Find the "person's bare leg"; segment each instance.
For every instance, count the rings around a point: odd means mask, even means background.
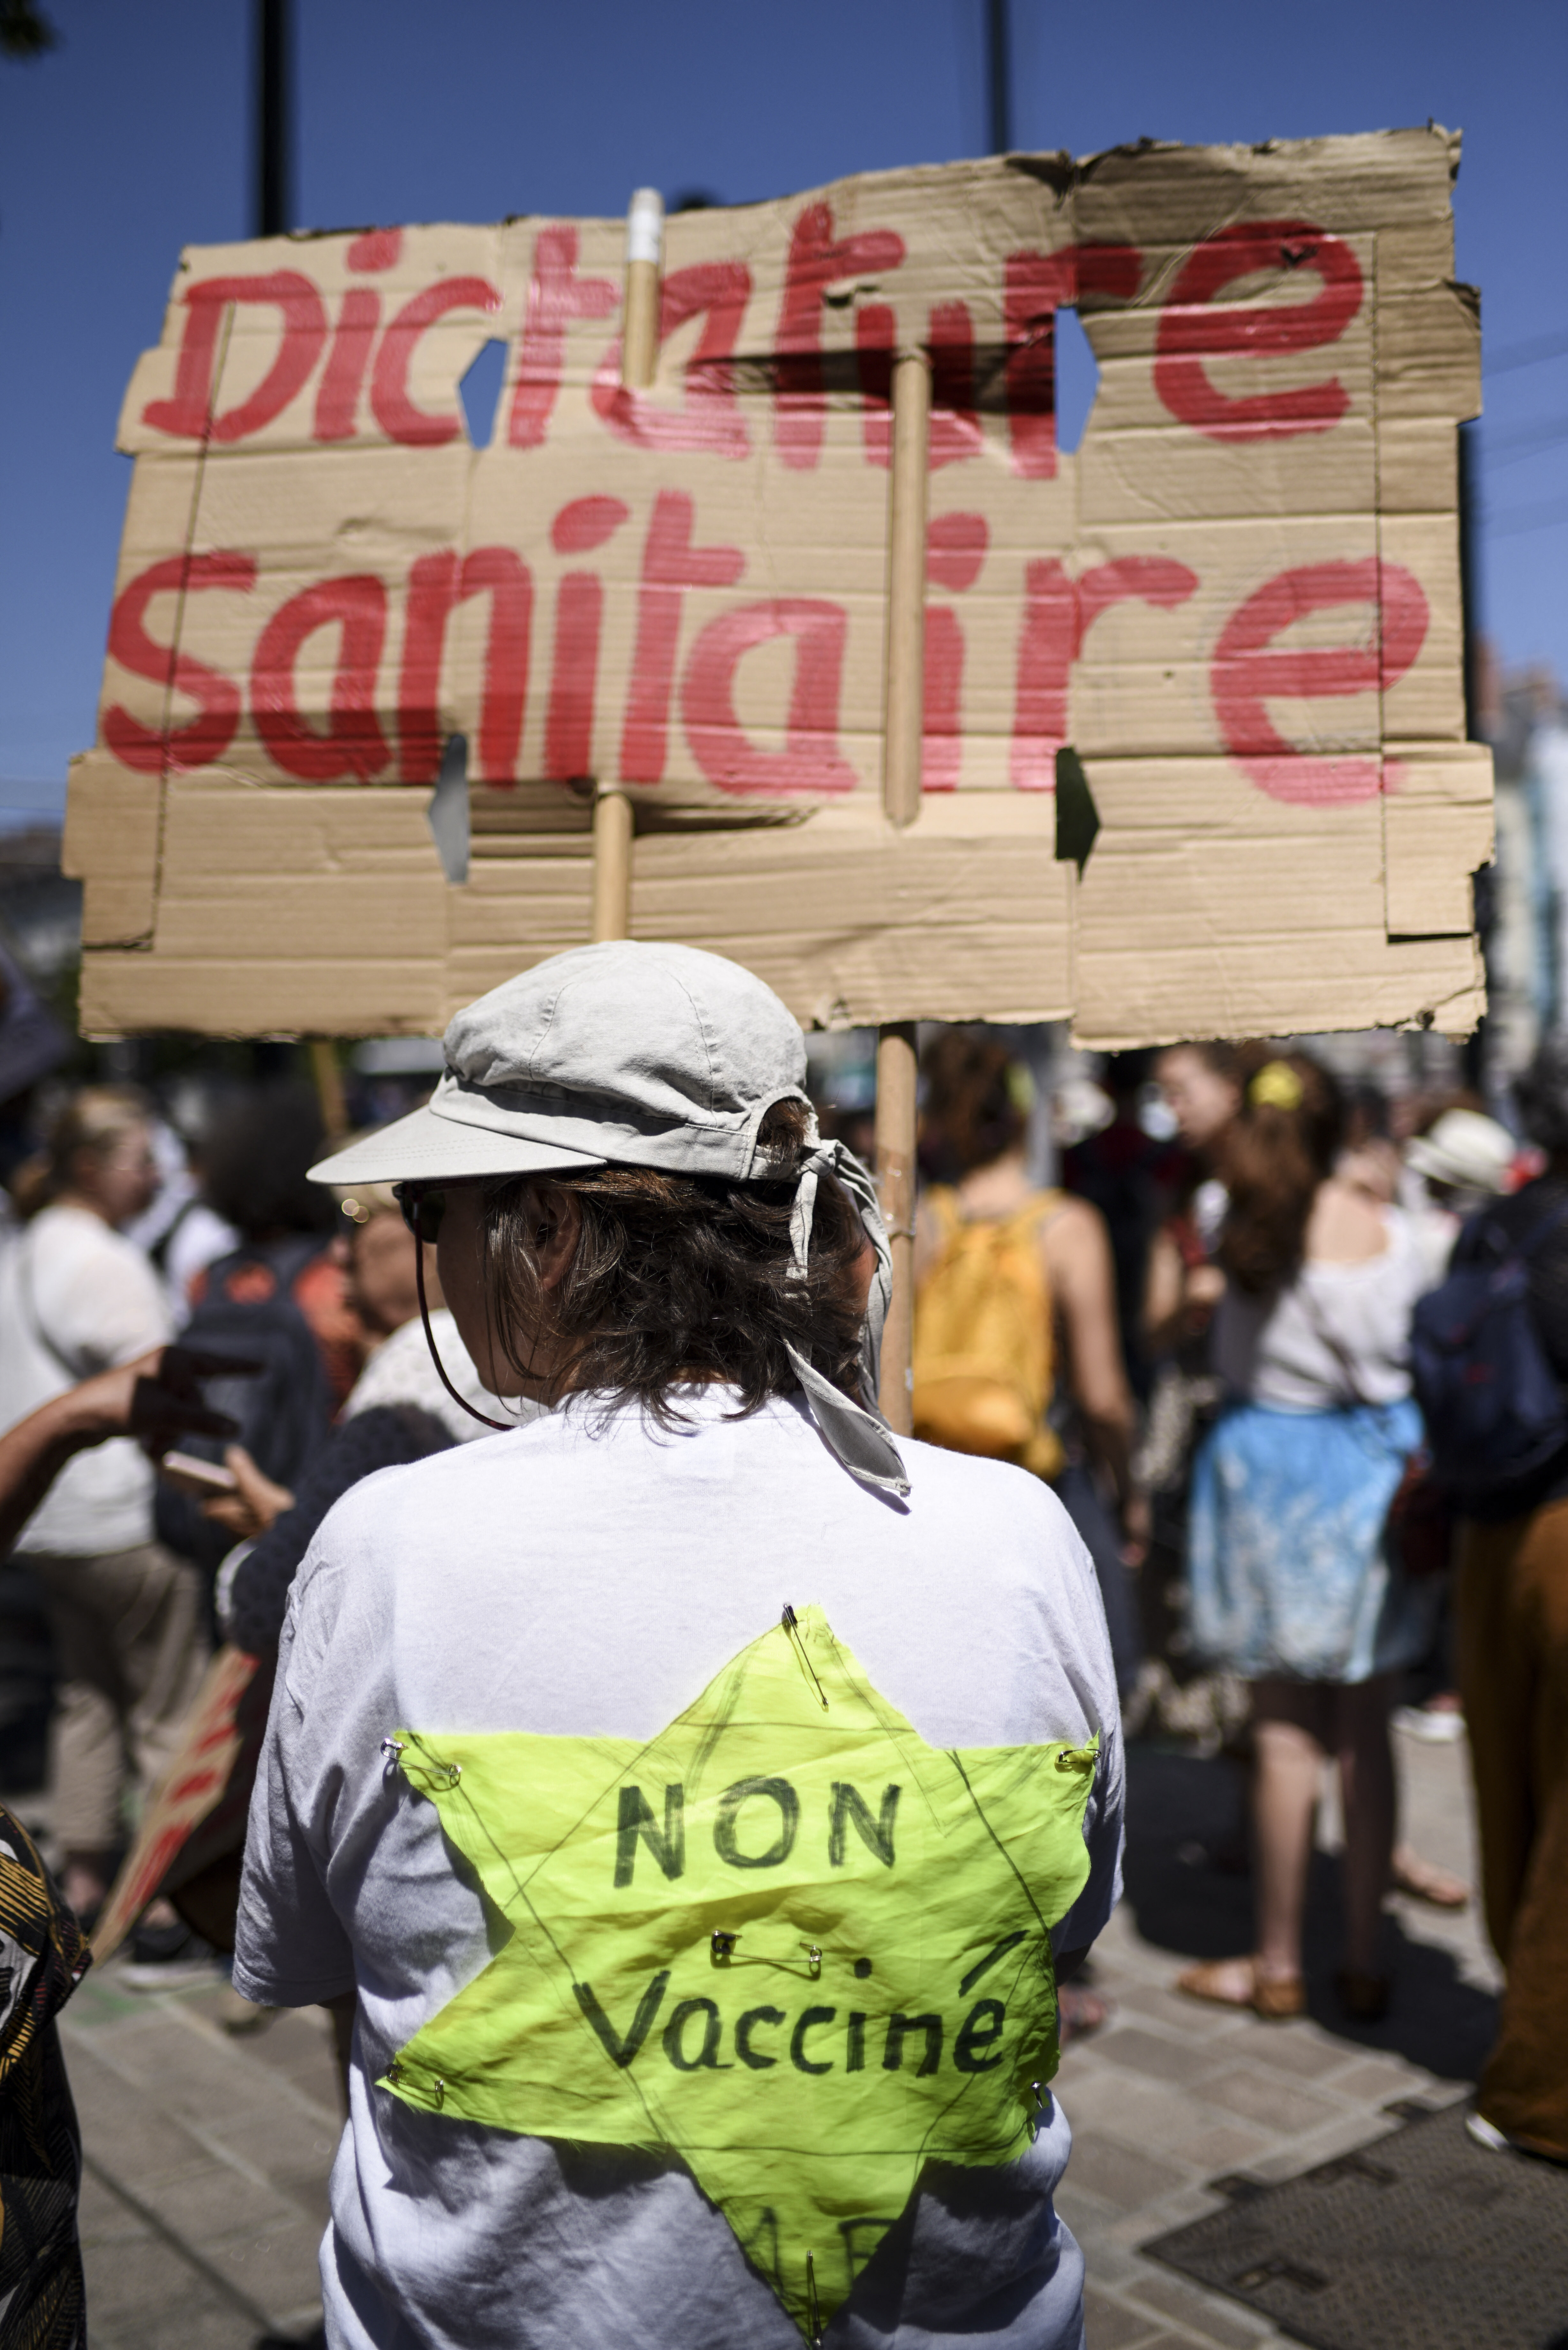
[[[1378,1974],[1383,1942],[1383,1906],[1389,1888],[1395,1835],[1397,1793],[1388,1721],[1396,1691],[1394,1675],[1386,1675],[1337,1690],[1335,1739],[1345,1825],[1343,1875],[1345,1923],[1345,1963],[1348,1970],[1371,1977]]]
[[[1253,1805],[1257,1851],[1257,1967],[1262,1977],[1277,1980],[1299,1976],[1302,1970],[1302,1925],[1323,1749],[1302,1721],[1273,1717],[1256,1721]]]

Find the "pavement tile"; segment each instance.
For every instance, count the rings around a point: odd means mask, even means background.
[[[1148,2337],[1147,2343],[1140,2345],[1140,2350],[1213,2350],[1215,2337],[1167,2329]]]
[[[1152,2271],[1127,2289],[1130,2296],[1149,2307],[1160,2320],[1176,2322],[1206,2335],[1229,2350],[1253,2350],[1261,2336],[1272,2330],[1266,2320],[1254,2319],[1241,2304],[1225,2303],[1161,2272]]]
[[[1334,2120],[1342,2109],[1327,2100],[1296,2085],[1289,2085],[1243,2066],[1203,2080],[1198,2093],[1209,2106],[1219,2106],[1275,2134],[1299,2136]]]
[[[1076,2189],[1087,2191],[1123,2211],[1140,2207],[1187,2184],[1185,2172],[1099,2134],[1086,2134],[1075,2139],[1067,2175]]]
[[[1134,2025],[1124,2025],[1097,2036],[1093,2047],[1103,2062],[1156,2079],[1176,2084],[1187,2084],[1213,2068],[1214,2053],[1207,2047],[1195,2048],[1173,2038],[1164,2037]]]
[[[1364,2146],[1399,2126],[1396,2118],[1361,2109],[1351,2109],[1336,2120],[1304,2137],[1293,2139],[1286,2147],[1261,2156],[1243,2166],[1248,2176],[1271,2181],[1293,2177]]]
[[[1116,1994],[1119,2005],[1169,2024],[1189,2041],[1215,2038],[1246,2029],[1256,2021],[1244,2012],[1229,2012],[1221,2007],[1186,1998],[1162,1983],[1145,1982]]]
[[[335,2157],[340,2131],[337,2118],[293,2101],[242,2116],[213,2116],[201,2133],[206,2145],[281,2186],[287,2178],[307,2176],[326,2176]]]
[[[1193,2130],[1168,2148],[1172,2157],[1206,2176],[1250,2164],[1256,2157],[1267,2151],[1268,2142],[1251,2131],[1219,2125]]]
[[[1283,2024],[1252,2023],[1223,2052],[1253,2065],[1300,2079],[1324,2079],[1344,2067],[1349,2052],[1345,2043],[1335,2041],[1309,2022],[1296,2022]]]
[[[278,2322],[286,2314],[320,2299],[318,2254],[323,2230],[302,2219],[292,2217],[286,2225],[203,2247],[205,2258],[253,2302],[268,2310]]]
[[[83,2168],[78,2205],[78,2230],[82,2242],[105,2245],[139,2241],[151,2234],[145,2222],[92,2171]]]
[[[1089,2285],[1085,2290],[1085,2350],[1130,2350],[1147,2342],[1151,2334],[1158,2330],[1158,2322],[1128,2308]]]
[[[86,2147],[110,2171],[148,2178],[177,2177],[209,2159],[200,2142],[182,2124],[159,2110],[143,2090],[128,2086],[91,2051],[76,2044],[67,2051],[67,2067]]]
[[[1065,2088],[1061,2101],[1075,2134],[1105,2132],[1125,2145],[1165,2154],[1191,2133],[1194,2118],[1192,2098],[1170,2087],[1097,2062],[1092,2072],[1085,2069]]]
[[[214,2246],[239,2237],[251,2238],[298,2221],[299,2217],[291,2205],[226,2162],[209,2160],[200,2171],[172,2182],[137,2181],[135,2190],[140,2199],[184,2241],[210,2256]]]
[[[201,2320],[202,2331],[191,2330],[185,2340],[218,2350],[219,2336],[206,2331],[208,2323],[232,2320],[235,2340],[248,2345],[254,2338],[256,2325],[163,2240],[146,2230],[138,2241],[83,2241],[83,2251],[90,2337],[95,2349],[106,2334],[112,2333],[118,2343],[140,2345],[156,2340],[165,2313]]]
[[[1430,2075],[1397,2059],[1370,2057],[1335,2076],[1331,2085],[1336,2095],[1378,2104],[1397,2098],[1422,2095],[1433,2085]]]

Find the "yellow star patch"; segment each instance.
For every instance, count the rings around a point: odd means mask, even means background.
[[[909,2198],[928,2157],[967,2165],[1008,2162],[1030,2144],[1036,2085],[1056,2069],[1056,2009],[1048,1929],[1069,1909],[1089,1872],[1081,1830],[1096,1746],[933,1750],[877,1692],[814,1607],[748,1645],[653,1742],[512,1733],[440,1736],[400,1731],[401,1763],[514,1930],[486,1969],[402,2049],[381,2083],[411,2106],[535,2136],[677,2152],[809,2340],[831,2316]]]

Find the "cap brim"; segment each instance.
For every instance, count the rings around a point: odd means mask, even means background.
[[[438,1116],[427,1105],[318,1162],[308,1170],[311,1181],[341,1186],[346,1183],[393,1183],[405,1180],[448,1180],[513,1174],[581,1171],[606,1164],[601,1157]]]

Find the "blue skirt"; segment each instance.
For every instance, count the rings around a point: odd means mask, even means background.
[[[1305,1413],[1243,1403],[1229,1407],[1205,1437],[1195,1461],[1188,1530],[1193,1642],[1202,1655],[1249,1679],[1272,1675],[1350,1684],[1416,1662],[1428,1643],[1438,1596],[1436,1576],[1414,1584],[1387,1555],[1384,1540],[1386,1512],[1422,1428],[1413,1402]]]

